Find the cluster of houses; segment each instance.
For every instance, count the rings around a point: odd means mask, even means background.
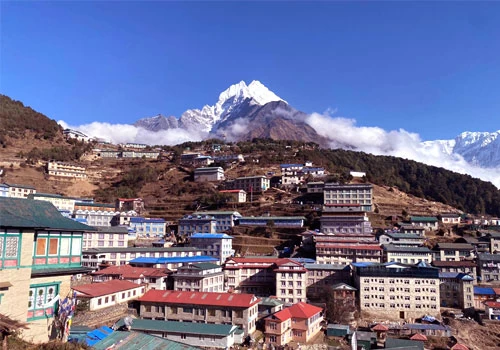
[[[381,320],[400,320],[410,326],[424,316],[439,318],[443,307],[484,310],[484,318],[500,320],[500,233],[494,225],[474,238],[461,238],[452,243],[439,243],[430,248],[427,241],[429,232],[437,230],[441,225],[461,224],[461,215],[445,213],[435,217],[412,216],[392,229],[375,233],[368,216],[373,209],[373,186],[367,183],[345,184],[309,181],[324,174],[324,169],[305,164],[282,164],[282,183],[293,185],[308,182],[315,193],[324,193],[319,230],[309,231],[304,228],[305,216],[244,216],[236,211],[211,211],[195,212],[178,219],[177,234],[188,239],[185,245],[176,245],[165,220],[140,216],[146,211],[141,198],[120,198],[113,204],[94,203],[92,199],[67,197],[54,194],[37,193],[33,187],[0,184],[0,312],[28,324],[28,329],[22,332],[23,337],[40,343],[66,332],[71,322],[66,322],[78,303],[86,303],[89,311],[101,310],[123,303],[134,305],[138,317],[131,325],[122,320],[116,324],[138,333],[152,335],[196,347],[225,348],[241,343],[259,329],[264,333],[263,343],[271,348],[291,343],[306,343],[323,334],[329,314],[324,302],[329,294],[352,312],[359,310],[363,316]],[[254,227],[269,225],[278,228],[303,228],[301,249],[311,257],[237,256],[232,246],[234,225]],[[269,178],[265,175],[237,178],[226,182],[227,193],[264,192],[270,187]],[[195,169],[195,181],[220,181],[220,167],[203,167]],[[149,247],[132,247],[128,242],[139,237],[155,238]],[[367,335],[369,343],[386,330],[380,325]],[[200,154],[181,160],[200,165]],[[86,274],[92,283],[71,283],[82,279]],[[326,329],[342,333],[344,328],[333,326]],[[418,325],[410,329],[420,334]],[[357,343],[364,341],[358,332]]]

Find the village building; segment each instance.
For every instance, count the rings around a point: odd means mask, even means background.
[[[461,222],[461,215],[454,213],[442,213],[444,214],[440,214],[441,219],[441,223],[450,225],[451,224],[460,224]]]
[[[500,302],[492,300],[490,300],[484,302],[485,308],[485,313],[488,319],[493,320],[500,320]]]
[[[162,218],[155,218],[135,217],[131,217],[129,227],[136,232],[137,237],[162,237],[166,234],[166,230],[167,222]]]
[[[212,292],[224,292],[224,273],[222,270],[222,266],[211,263],[199,263],[195,264],[186,265],[179,267],[175,273],[171,276],[174,282],[173,290],[178,291]]]
[[[379,243],[382,245],[391,244],[395,246],[422,246],[426,240],[423,236],[416,234],[405,233],[395,232],[385,232],[378,236]]]
[[[384,244],[383,247],[383,262],[398,262],[406,264],[415,264],[422,261],[426,263],[430,264],[432,260],[432,251],[428,247],[420,246],[402,246],[391,244]]]
[[[233,190],[220,190],[219,193],[230,196],[232,202],[238,203],[242,203],[246,202],[247,196],[247,192],[244,190],[240,189],[237,189]]]
[[[361,233],[362,234],[341,234],[318,236],[314,236],[316,255],[316,262],[319,264],[337,264],[344,265],[356,262],[369,262],[378,263],[382,262],[382,249],[373,235]]]
[[[307,343],[321,332],[323,319],[322,313],[323,309],[319,307],[308,304],[304,302],[299,302],[276,313],[265,318],[265,343],[269,345],[282,346],[287,344],[292,341],[303,344]]]
[[[325,234],[346,233],[372,233],[373,230],[369,219],[366,213],[362,212],[360,206],[356,205],[349,208],[358,208],[352,212],[347,212],[344,205],[339,211],[334,211],[335,206],[331,205],[325,205],[323,208],[323,214],[320,218],[320,231]]]
[[[490,254],[484,253],[482,254],[478,254],[477,260],[478,268],[478,275],[479,279],[483,282],[496,282],[500,281],[500,254]]]
[[[178,221],[178,232],[180,236],[185,236],[189,237],[195,233],[213,233],[225,231],[223,230],[216,231],[218,221],[213,215],[203,214],[195,214],[190,215],[185,215],[180,219]],[[232,224],[224,224],[224,226],[228,226]]]
[[[252,294],[206,292],[180,291],[168,291],[150,290],[144,296],[139,299],[140,306],[139,310],[139,314],[142,319],[149,319],[201,323],[226,324],[235,325],[243,330],[245,336],[252,334],[256,329],[256,324],[258,313],[258,304],[260,300]]]
[[[210,256],[200,255],[196,255],[192,256],[165,257],[143,257],[145,256],[138,257],[129,261],[129,265],[140,267],[145,267],[164,268],[173,271],[177,271],[177,269],[183,266],[191,264],[208,263],[218,263],[218,259]]]
[[[439,223],[437,218],[435,217],[421,216],[411,216],[410,219],[410,224],[418,227],[422,227],[426,229],[427,230],[437,230],[439,227]]]
[[[385,315],[392,318],[412,319],[426,315],[436,316],[440,314],[439,270],[425,263],[420,263],[412,265],[391,262],[382,264],[353,263],[355,287],[359,290],[359,304],[361,312],[367,312],[381,316]]]
[[[123,212],[133,211],[134,212],[140,214],[144,211],[144,202],[142,198],[118,198],[115,203],[115,207],[116,211]]]
[[[92,228],[62,216],[52,204],[44,201],[36,201],[17,198],[0,198],[0,314],[9,315],[16,320],[27,324],[28,328],[19,333],[22,339],[37,343],[46,342],[55,338],[57,332],[54,317],[58,300],[70,296],[70,281],[76,275],[88,272],[82,265],[82,233],[93,229]]]
[[[36,192],[36,188],[28,185],[13,184],[5,183],[3,184],[8,187],[8,196],[6,197],[15,198],[26,198],[31,194],[35,194]]]
[[[408,234],[416,234],[423,237],[424,236],[425,236],[426,229],[423,227],[417,226],[410,224],[400,223],[399,226],[399,230],[401,233]]]
[[[63,132],[64,137],[67,139],[75,139],[79,141],[87,142],[90,141],[90,137],[83,133],[77,130],[71,129],[64,129]]]
[[[450,307],[464,309],[472,308],[474,303],[474,292],[473,288],[474,280],[472,276],[463,273],[445,272],[439,272],[440,284],[440,291],[441,307]]]
[[[190,346],[196,346],[196,348],[201,350],[200,346],[206,349],[229,349],[235,345],[243,342],[242,335],[238,327],[230,324],[218,324],[170,321],[143,319],[134,319],[131,328],[131,332],[139,332],[152,335],[155,338],[170,342],[163,345],[161,344],[153,349],[169,349],[196,350]],[[124,326],[125,322],[121,320],[117,323],[117,327]],[[130,342],[130,348],[137,346],[137,342]],[[144,345],[144,342],[139,343]]]
[[[325,293],[329,292],[333,285],[343,282],[350,282],[350,274],[351,270],[349,265],[331,264],[325,264],[307,263],[303,265],[307,271],[307,276],[306,295],[309,300],[324,300]]]
[[[75,220],[86,224],[90,226],[111,226],[114,221],[116,216],[121,214],[118,212],[113,212],[105,210],[83,210],[79,209],[74,211],[72,216]]]
[[[138,284],[146,284],[148,289],[158,289],[163,290],[167,289],[167,279],[171,272],[169,269],[163,269],[131,266],[127,264],[128,265],[110,266],[95,272],[91,274],[93,283],[114,280],[126,280]]]
[[[224,169],[221,167],[203,167],[201,168],[196,168],[194,171],[194,181],[197,182],[210,182],[223,181],[225,178],[224,173]]]
[[[95,248],[85,249],[83,252],[83,265],[91,268],[95,270],[99,269],[99,265],[106,266],[112,265],[116,266],[125,265],[130,261],[139,257],[159,258],[178,257],[192,257],[201,255],[201,251],[198,249],[190,247],[168,247],[164,248],[152,247],[126,247],[122,248],[118,247],[107,247],[101,248]]]
[[[440,269],[440,273],[446,272],[453,273],[461,273],[469,275],[473,278],[474,284],[477,283],[477,265],[474,261],[470,260],[452,261],[439,261],[433,260],[431,265]]]
[[[266,216],[255,217],[240,217],[238,220],[238,224],[241,226],[271,226],[277,228],[298,228],[303,227],[305,221],[305,217],[301,216],[286,216],[282,217]]]
[[[307,275],[307,271],[301,263],[285,258],[261,257],[253,257],[249,258],[241,257],[229,258],[224,266],[224,271],[227,283],[226,290],[239,293],[252,293],[264,297],[275,294],[277,298],[287,303],[293,303],[306,300]]]
[[[235,226],[237,222],[242,216],[238,211],[204,211],[200,212],[196,212],[192,214],[193,217],[204,216],[209,216],[213,217],[216,221],[215,228],[215,232],[224,232],[231,229]],[[206,232],[201,230],[195,232]]]
[[[333,204],[357,204],[361,206],[364,211],[371,212],[372,210],[373,185],[369,184],[347,184],[329,183],[325,183],[324,188],[324,205]]]
[[[263,175],[259,176],[253,176],[239,177],[235,179],[226,181],[226,189],[239,189],[244,190],[248,193],[258,193],[263,192],[270,188],[270,179]]]
[[[121,247],[123,248],[128,246],[129,237],[128,232],[128,228],[123,226],[92,226],[96,229],[94,231],[83,233],[83,249],[110,247]]]
[[[324,189],[324,182],[320,181],[316,181],[318,182],[308,182],[307,185],[307,193],[323,193]]]
[[[139,284],[126,280],[110,280],[104,282],[87,284],[75,286],[72,288],[76,295],[77,303],[84,301],[88,302],[90,311],[98,310],[133,300],[142,296],[146,291],[146,284]]]
[[[75,210],[75,205],[76,199],[72,197],[67,197],[60,195],[56,194],[42,193],[39,192],[31,194],[26,197],[31,200],[39,200],[46,201],[51,203],[60,211],[67,211],[71,213]]]
[[[210,256],[218,259],[220,264],[223,264],[226,260],[228,258],[234,255],[234,249],[232,249],[232,243],[233,237],[226,234],[216,233],[195,233],[190,236],[190,246],[198,249],[202,251],[202,255]]]
[[[491,300],[495,300],[496,294],[495,289],[491,287],[487,287],[475,286],[473,287],[474,293],[474,308],[480,310],[485,310],[485,305],[483,304],[487,301]]]
[[[280,164],[281,174],[281,184],[286,186],[287,185],[297,185],[303,183],[309,177],[313,178],[323,176],[325,175],[325,169],[321,167],[313,167],[311,162],[307,162],[303,164]]]
[[[87,179],[86,167],[74,164],[66,163],[55,161],[49,161],[47,164],[47,172],[49,176],[53,176],[57,177],[79,179]]]
[[[474,258],[474,248],[471,244],[465,243],[437,243],[433,248],[433,259],[437,261],[458,261],[470,259]]]

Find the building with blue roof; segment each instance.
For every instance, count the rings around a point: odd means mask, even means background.
[[[441,306],[446,307],[451,307],[464,309],[473,307],[474,301],[474,278],[468,274],[451,272],[439,272],[440,286],[440,292]]]
[[[138,237],[160,237],[165,235],[166,231],[166,226],[167,224],[165,220],[161,218],[132,217],[130,220],[130,227],[136,231]]]
[[[129,264],[133,266],[149,267],[164,268],[175,271],[179,267],[187,264],[204,263],[217,263],[220,261],[215,257],[203,255],[198,255],[194,256],[174,257],[169,258],[159,257],[139,257],[129,261]]]
[[[483,310],[485,309],[484,302],[491,299],[495,298],[496,293],[495,292],[493,288],[489,287],[483,287],[475,286],[473,287],[474,293],[474,306],[476,309]]]
[[[226,261],[227,258],[233,256],[235,251],[232,248],[232,243],[233,237],[226,234],[218,233],[211,234],[209,233],[194,233],[190,238],[190,246],[201,250],[203,255],[211,256],[218,259],[219,263],[222,264]]]

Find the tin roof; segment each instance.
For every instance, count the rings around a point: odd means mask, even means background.
[[[208,335],[227,336],[235,332],[239,328],[235,325],[219,324],[199,323],[172,321],[140,319],[134,319],[131,327],[132,330],[151,331],[169,332],[176,333],[195,334]],[[118,321],[116,325],[119,327],[125,324],[124,323],[123,319]]]
[[[192,346],[186,344],[155,336],[139,332],[129,332],[115,331],[105,338],[92,345],[92,349],[98,350],[117,349],[137,349],[160,350],[166,349],[173,350],[201,350],[201,348]]]
[[[200,292],[184,291],[150,290],[139,299],[140,302],[152,302],[172,304],[206,305],[215,306],[223,306],[242,307],[247,308],[261,301],[252,294],[236,293]]]
[[[86,284],[73,287],[72,289],[86,295],[84,296],[95,297],[102,296],[141,287],[141,285],[132,282],[127,280],[110,280],[110,281],[95,283]]]
[[[80,223],[65,217],[60,213],[52,203],[44,201],[32,200],[21,198],[16,198],[0,197],[0,227],[9,227],[39,229],[55,229],[75,231],[94,231],[93,227]]]

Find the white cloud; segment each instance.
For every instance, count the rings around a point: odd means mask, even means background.
[[[320,134],[329,140],[331,148],[341,148],[357,150],[377,155],[389,155],[413,160],[434,166],[445,168],[458,173],[467,174],[483,180],[492,182],[496,187],[500,188],[500,169],[489,169],[477,167],[468,163],[459,155],[450,155],[445,153],[442,145],[435,143],[423,143],[418,134],[408,132],[403,129],[388,131],[378,127],[364,127],[356,126],[356,120],[323,114],[313,113],[305,121]]]
[[[180,128],[166,130],[162,130],[157,132],[150,131],[146,129],[127,124],[114,124],[99,122],[95,122],[78,126],[72,126],[61,120],[57,122],[64,128],[68,128],[78,130],[91,137],[101,138],[115,144],[126,143],[139,143],[151,145],[174,145],[189,141],[198,141],[202,139],[201,135],[194,132],[190,132]]]
[[[403,129],[388,131],[378,127],[369,127],[357,126],[355,120],[341,117],[331,117],[332,110],[327,110],[324,114],[314,113],[306,117],[305,122],[312,126],[320,135],[330,140],[330,148],[340,148],[356,150],[378,155],[389,155],[413,160],[453,171],[492,182],[496,187],[500,188],[500,168],[496,169],[481,168],[468,163],[459,155],[450,155],[444,152],[443,146],[437,143],[423,142],[418,134],[409,132]],[[115,144],[131,142],[153,145],[174,145],[189,141],[198,141],[206,138],[204,134],[177,128],[155,132],[131,125],[95,122],[78,126],[71,126],[63,121],[57,122],[64,127],[81,131],[89,136],[105,139]],[[240,135],[248,131],[248,120],[242,117],[224,131],[228,141],[237,140]],[[291,116],[288,111],[282,110],[283,114]]]

